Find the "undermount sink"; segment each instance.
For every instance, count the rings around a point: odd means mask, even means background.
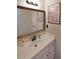
[[[44,36],[41,36],[40,40],[37,36],[37,38],[34,42],[33,40],[29,46],[30,47],[38,47],[43,43],[45,42],[43,42],[45,38]]]
[[[44,41],[41,39],[36,39],[34,42],[33,40],[29,46],[30,47],[37,47]]]

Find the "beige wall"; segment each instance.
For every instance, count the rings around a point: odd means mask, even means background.
[[[55,51],[56,55],[55,57],[57,58],[55,59],[61,59],[61,25],[51,24],[48,23],[48,6],[53,4],[57,2],[59,2],[59,0],[45,0],[45,5],[46,17],[46,25],[47,23],[49,27],[47,27],[49,28],[45,30],[52,33],[54,33],[56,36],[56,53]]]
[[[17,0],[17,5],[19,5],[31,8],[37,9],[44,10],[44,0],[32,0],[35,1],[38,3],[38,6],[34,6],[26,3],[26,0]]]

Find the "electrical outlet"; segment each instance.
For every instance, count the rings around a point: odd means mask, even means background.
[[[46,28],[48,28],[48,25],[46,25]]]

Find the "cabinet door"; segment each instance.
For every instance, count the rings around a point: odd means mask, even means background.
[[[52,43],[50,43],[47,48],[47,51],[46,51],[49,58],[49,59],[53,59],[54,57],[54,44]]]
[[[41,51],[35,56],[31,59],[53,59],[54,57],[54,44],[50,43],[48,46]]]
[[[45,55],[40,56],[40,55],[33,58],[34,59],[49,59],[49,56],[45,54]]]
[[[47,55],[43,55],[40,59],[49,59]]]
[[[46,49],[44,49],[37,54],[37,55],[32,58],[33,59],[48,59],[47,56],[47,54]]]

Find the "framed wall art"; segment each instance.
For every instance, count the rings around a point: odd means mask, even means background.
[[[52,5],[48,6],[48,23],[55,24],[61,24],[61,4],[62,3],[58,2]]]

